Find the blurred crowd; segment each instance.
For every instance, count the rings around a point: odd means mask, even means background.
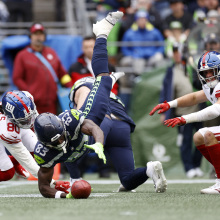
[[[110,72],[115,72],[119,66],[127,73],[114,87],[112,91],[120,97],[126,106],[126,112],[130,112],[132,90],[137,77],[150,69],[159,67],[169,61],[171,64],[164,79],[166,80],[170,78],[170,82],[175,79],[174,74],[183,74],[178,76],[185,80],[188,90],[182,91],[175,89],[176,84],[169,83],[172,88],[167,88],[172,96],[164,97],[164,88],[162,89],[160,100],[162,103],[165,99],[168,101],[182,95],[186,92],[201,89],[200,84],[197,79],[195,65],[199,56],[206,50],[215,50],[220,52],[220,40],[219,36],[220,28],[219,24],[220,13],[219,0],[87,0],[84,2],[88,5],[87,10],[96,10],[96,16],[92,22],[98,21],[102,19],[111,11],[115,11],[119,10],[124,12],[124,16],[121,22],[114,27],[113,35],[109,37],[109,42],[114,44],[109,50],[109,68]],[[91,65],[92,54],[95,41],[94,37],[92,36],[83,36],[82,47],[83,54],[70,66],[69,70],[64,70],[58,58],[53,62],[53,58],[57,55],[53,52],[44,52],[52,66],[58,71],[60,75],[59,80],[63,79],[62,84],[70,88],[77,79],[87,76],[93,76]],[[201,124],[197,124],[187,129],[178,131],[181,137],[179,141],[181,157],[187,177],[191,178],[204,175],[200,168],[201,162],[201,156],[198,152],[192,153],[192,135],[194,131],[203,126]],[[34,22],[33,7],[34,1],[30,0],[2,0],[0,3],[0,22]],[[28,77],[24,74],[31,65],[28,60],[32,55],[34,60],[33,51],[23,50],[27,55],[21,59],[22,54],[20,53],[15,60],[16,67],[14,70],[14,83],[20,90],[29,90],[35,98],[37,105],[39,91],[34,87],[36,84],[31,76],[28,83]],[[34,25],[30,31],[32,44],[39,48],[38,42],[45,40],[46,32],[43,26]],[[64,16],[62,14],[63,1],[54,0],[55,12],[56,12],[55,21],[62,21]],[[109,167],[104,167],[106,173],[100,172],[100,176],[109,177]],[[56,98],[54,97],[49,100],[54,102],[54,109],[56,106]],[[181,115],[187,112],[177,112],[173,115]],[[40,82],[41,86],[44,87],[43,82],[48,83],[46,79]],[[45,86],[46,91],[51,86]],[[204,106],[198,106],[195,108],[204,108]],[[35,88],[36,94],[31,91]],[[45,100],[45,107],[48,104]],[[215,121],[212,126],[217,122]]]

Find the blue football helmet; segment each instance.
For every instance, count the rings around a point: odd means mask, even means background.
[[[218,84],[220,75],[220,53],[214,51],[210,51],[203,54],[200,58],[198,62],[198,68],[197,73],[202,85],[206,85],[205,84],[210,88],[213,88]]]
[[[18,127],[26,129],[33,127],[33,125],[34,121],[38,114],[36,107],[33,100],[33,96],[28,92],[24,91],[13,90],[8,92],[3,96],[2,101],[2,109],[4,113],[12,123],[16,124]]]
[[[42,113],[35,119],[34,126],[35,132],[37,136],[39,141],[45,145],[51,148],[52,148],[59,150],[63,150],[65,154],[66,152],[66,148],[68,143],[67,138],[67,134],[65,126],[62,120],[55,115],[51,113]]]

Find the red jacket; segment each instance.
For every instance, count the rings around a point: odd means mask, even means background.
[[[45,112],[47,111],[56,114],[57,96],[57,86],[50,72],[46,66],[34,55],[36,54],[29,52],[26,47],[18,53],[16,57],[14,62],[13,73],[13,83],[17,86],[19,90],[23,90],[28,91],[33,95],[36,106],[39,113]],[[58,78],[61,80],[62,77],[67,74],[63,66],[62,65],[60,60],[55,51],[51,48],[45,46],[43,49],[42,54],[47,60],[51,65],[56,73]],[[73,85],[71,83],[69,86]]]

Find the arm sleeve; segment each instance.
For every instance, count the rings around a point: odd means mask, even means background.
[[[186,120],[186,123],[198,122],[210,120],[215,118],[219,116],[220,114],[220,104],[216,104],[216,103],[211,106],[207,107],[204,109],[198,112],[193,113],[186,115],[181,116]]]
[[[19,163],[35,177],[38,178],[38,173],[39,167],[34,159],[30,153],[27,149],[22,143],[23,142],[19,142],[19,143],[13,145],[4,143],[4,145],[7,149],[15,158]]]

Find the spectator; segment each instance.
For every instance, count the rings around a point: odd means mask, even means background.
[[[173,54],[174,64],[168,68],[163,83],[163,87],[161,91],[160,99],[160,103],[166,100],[170,101],[177,98],[187,94],[193,92],[192,84],[191,83],[187,71],[186,73],[185,62],[182,58],[181,52],[179,50],[177,45],[173,45]],[[178,132],[177,145],[180,146],[180,153],[185,172],[188,178],[193,178],[197,176],[202,177],[203,173],[200,168],[202,156],[198,149],[193,150],[192,142],[193,136],[193,131],[196,131],[203,127],[202,122],[194,122],[196,123],[187,124],[183,126],[178,127]],[[175,111],[168,111],[164,114],[161,115],[161,122],[163,123],[164,120],[167,119],[180,116],[183,114],[188,114],[199,110],[199,106],[197,105],[191,107],[185,108],[176,108]]]
[[[208,0],[190,0],[186,1],[186,0],[184,1],[187,6],[188,10],[191,15],[193,15],[193,17],[196,16],[197,11],[203,10],[201,11],[206,12],[206,3],[204,3]]]
[[[144,46],[143,48],[143,45],[139,46],[123,46],[122,48],[122,52],[125,57],[121,59],[122,64],[125,63],[129,63],[131,64],[133,59],[135,59],[145,61],[147,65],[153,65],[157,63],[159,61],[163,59],[163,55],[164,49],[163,45],[161,45],[164,41],[162,34],[160,33],[158,29],[154,28],[152,24],[149,22],[148,17],[149,15],[147,11],[143,10],[139,10],[135,15],[135,19],[136,21],[132,26],[131,28],[126,31],[123,37],[122,41],[131,43],[134,42],[148,42],[150,46]],[[159,42],[159,46],[154,44]],[[142,69],[138,72],[141,73]]]
[[[33,20],[33,1],[31,0],[3,0],[5,3],[8,9],[10,14],[9,21],[12,22],[19,22],[17,21],[29,22]]]
[[[56,114],[57,112],[57,86],[56,82],[57,78],[60,80],[61,84],[67,87],[71,87],[72,85],[71,79],[63,67],[59,58],[53,49],[44,45],[46,38],[46,33],[45,29],[43,25],[39,23],[34,23],[30,29],[30,45],[19,52],[16,57],[14,62],[13,73],[13,79],[14,83],[20,90],[29,91],[33,95],[37,109],[39,113],[50,112]]]
[[[217,10],[218,12],[219,8],[219,1],[217,0],[207,0],[209,1],[205,1],[205,6],[207,10],[208,11],[213,10]]]
[[[88,36],[83,39],[82,46],[82,55],[79,56],[77,62],[73,63],[70,67],[69,70],[69,74],[72,80],[73,85],[78,79],[85,77],[90,76],[94,77],[94,73],[91,65],[93,52],[94,47],[95,43],[95,38],[92,36]],[[117,82],[113,87],[112,92],[114,92],[117,96],[118,92],[119,86]],[[115,72],[115,67],[110,64],[109,64],[108,68],[109,68],[110,73],[113,72]]]
[[[130,99],[132,91],[134,81],[134,77],[143,73],[146,66],[153,66],[158,64],[163,58],[164,47],[163,46],[164,40],[162,35],[158,29],[154,28],[152,24],[148,20],[148,15],[147,11],[143,10],[139,10],[135,15],[135,19],[136,21],[125,33],[122,40],[124,42],[129,46],[123,46],[121,49],[124,56],[120,61],[120,65],[126,67],[131,67],[133,68],[131,72],[127,72],[125,76],[120,79],[120,97],[125,104],[127,113],[129,112],[130,104]],[[135,42],[142,43],[147,43],[147,46],[139,45],[135,46]],[[155,45],[156,42],[160,45]]]
[[[97,15],[96,20],[98,21],[106,17],[107,14],[111,11],[115,11],[120,10],[124,11],[124,8],[128,7],[129,1],[125,0],[92,0],[97,3]]]
[[[9,17],[10,14],[9,14],[7,6],[5,5],[3,1],[0,1],[0,21],[3,22],[7,21]]]
[[[186,39],[186,36],[184,32],[183,31],[182,24],[178,21],[174,21],[170,23],[170,30],[172,33],[166,40],[166,55],[168,58],[172,58],[173,56],[173,45],[177,43],[180,50],[180,52],[183,48],[183,45]]]
[[[165,21],[165,25],[164,36],[167,37],[172,36],[172,32],[170,30],[170,23],[174,21],[179,21],[182,25],[185,34],[187,37],[193,25],[193,21],[192,16],[189,12],[184,9],[184,7],[183,0],[170,0],[170,7],[172,11],[172,14],[166,17]]]
[[[160,15],[163,20],[169,15],[171,14],[171,10],[169,6],[169,0],[154,0],[153,4],[155,9],[156,9],[156,11],[160,12]]]
[[[217,24],[220,16],[219,12],[216,10],[210,10],[209,12],[208,10],[206,23],[209,24]]]
[[[149,22],[162,33],[163,33],[164,28],[163,23],[164,23],[160,15],[153,5],[153,0],[136,0],[135,3],[128,8],[126,9],[126,13],[122,21],[120,30],[119,35],[119,39],[122,39],[123,34],[129,29],[134,22],[135,20],[135,13],[139,10],[146,10],[149,14]]]

